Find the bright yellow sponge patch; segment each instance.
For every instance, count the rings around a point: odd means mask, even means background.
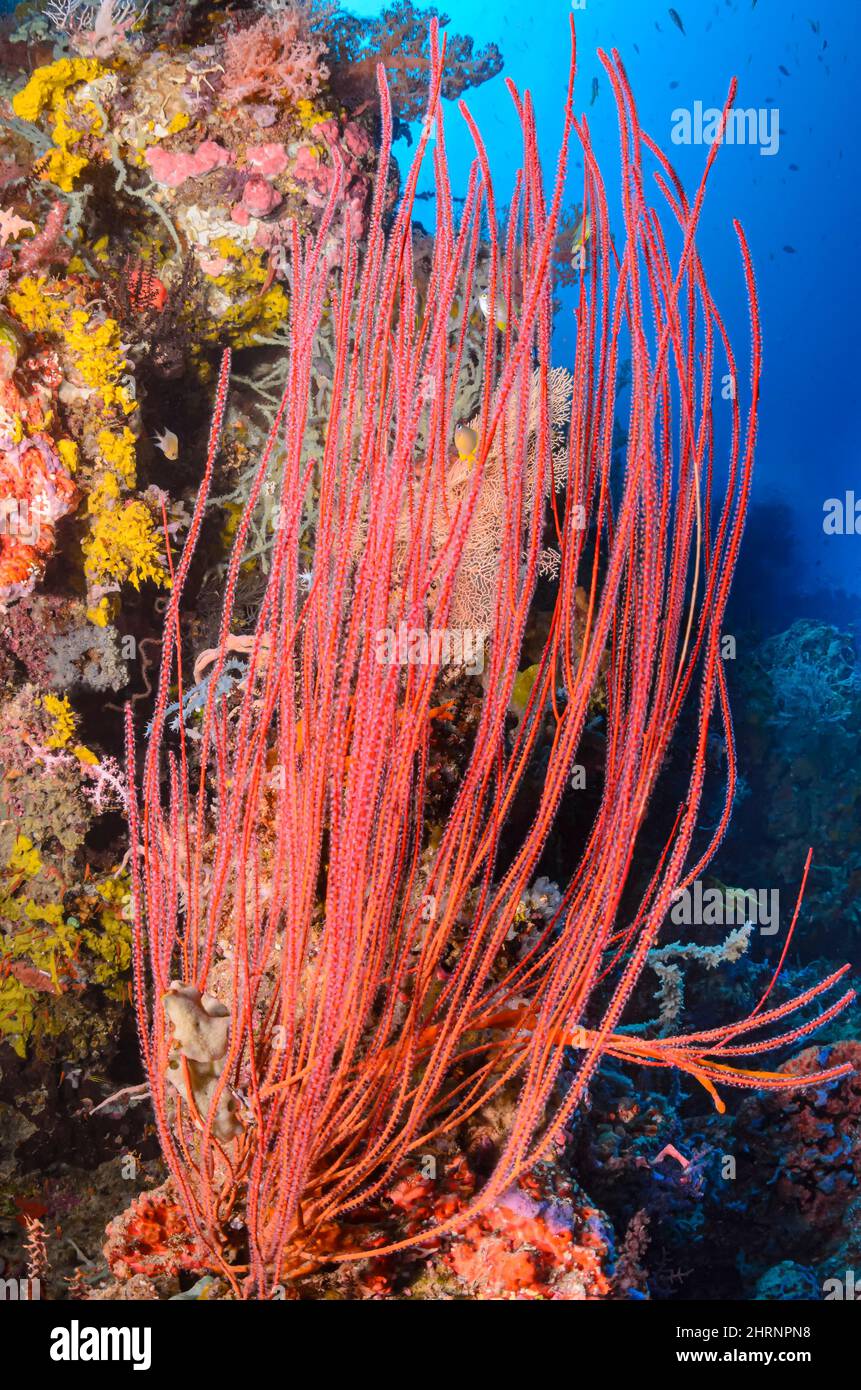
[[[125,486],[130,489],[134,487],[136,478],[135,436],[127,426],[119,434],[106,430],[101,431],[98,436],[98,446],[104,460],[119,477]]]
[[[78,58],[66,58],[35,70],[25,87],[12,98],[12,105],[15,115],[21,119],[33,122],[47,109],[55,113],[59,111],[64,94],[68,88],[78,83],[91,81],[107,71],[96,59]]]
[[[57,445],[57,451],[65,467],[70,474],[74,474],[77,470],[79,459],[79,446],[74,440],[68,439],[60,439]]]
[[[167,586],[167,577],[160,561],[161,550],[159,534],[155,528],[151,515],[144,502],[133,500],[122,507],[101,512],[96,517],[90,533],[82,542],[88,577],[95,583],[132,583],[137,589],[146,579]]]
[[[54,722],[51,734],[47,740],[47,747],[55,749],[65,747],[74,733],[75,725],[75,717],[67,697],[60,698],[52,694],[46,694],[43,699],[43,706],[45,710],[52,718]]]
[[[7,867],[13,872],[21,872],[28,878],[37,876],[43,864],[38,850],[34,848],[32,841],[26,835],[17,835]]]

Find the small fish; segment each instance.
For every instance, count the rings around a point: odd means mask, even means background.
[[[792,163],[788,166],[790,171],[797,172],[799,171],[799,165]]]
[[[820,21],[813,19],[808,19],[812,30],[817,35],[820,31]]]
[[[782,64],[778,66],[780,73],[788,77],[791,75],[788,69]]]
[[[682,34],[684,36],[686,32],[681,18],[677,11],[671,7],[668,11],[669,16],[673,22]]]
[[[168,429],[164,429],[161,433],[155,436],[153,441],[168,460],[174,461],[178,458],[179,448],[179,440],[176,434],[172,431]]]
[[[496,311],[495,322],[497,329],[501,332],[505,331],[507,324],[507,311],[505,299],[502,294],[497,292],[495,310]],[[485,319],[490,319],[489,293],[485,292],[478,296],[479,307]]]
[[[635,52],[639,55],[640,51],[639,46],[635,43],[634,42],[633,47]]]
[[[517,716],[519,722],[522,720],[540,670],[540,663],[537,663],[518,673],[512,687],[509,711]]]
[[[672,81],[669,85],[670,90],[675,90],[679,85],[679,81]]]
[[[599,79],[595,76],[592,81],[591,98],[590,105],[594,105],[599,93]]]
[[[455,431],[454,440],[459,458],[463,461],[474,459],[479,440],[477,432],[471,427],[467,425],[461,425]]]
[[[580,250],[588,240],[591,234],[591,225],[589,214],[587,213],[581,217],[573,234],[572,243],[572,254]]]
[[[796,248],[788,244],[782,248],[785,253],[792,254],[796,254]]]

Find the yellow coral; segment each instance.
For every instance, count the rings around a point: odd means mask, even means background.
[[[121,493],[119,481],[113,473],[107,473],[102,475],[88,497],[88,511],[92,514],[97,514],[104,510],[112,510],[119,501]]]
[[[27,918],[34,922],[38,922],[53,926],[59,930],[65,931],[65,919],[62,907],[60,903],[44,904],[38,904],[28,899],[24,905],[24,911]],[[20,937],[16,937],[16,944],[20,941]]]
[[[72,308],[61,287],[42,276],[37,278],[24,276],[7,296],[8,306],[25,328],[32,332],[51,332],[60,336],[75,360],[75,366],[88,387],[99,392],[106,407],[115,406],[127,415],[135,410],[137,404],[122,384],[122,378],[129,370],[118,323],[110,317],[96,323],[84,308]]]
[[[38,163],[38,170],[40,177],[53,183],[63,192],[71,192],[78,176],[89,162],[85,157],[71,153],[68,149],[57,146],[48,152]]]
[[[92,81],[107,70],[95,59],[77,57],[72,59],[66,58],[35,70],[25,87],[13,97],[12,104],[15,114],[21,119],[33,122],[47,109],[56,113],[68,88],[82,82]]]
[[[66,469],[70,474],[74,474],[77,470],[79,461],[79,449],[78,445],[74,440],[68,439],[61,439],[57,445],[57,451]]]
[[[41,332],[59,328],[60,320],[56,305],[52,301],[47,292],[47,276],[41,276],[36,279],[26,275],[18,282],[17,287],[9,292],[7,302],[12,312],[30,332]]]
[[[10,418],[11,422],[8,427],[8,433],[14,445],[20,443],[24,436],[24,426],[21,416],[17,413],[13,413]]]
[[[88,162],[88,158],[75,152],[74,148],[86,135],[102,133],[104,123],[94,102],[86,100],[74,108],[74,115],[84,120],[85,129],[71,121],[67,95],[71,88],[100,76],[106,69],[95,59],[74,58],[62,60],[36,70],[25,87],[14,96],[12,103],[14,113],[22,119],[35,122],[45,111],[53,117],[52,137],[55,145],[37,164],[40,176],[53,182],[63,191],[71,192],[77,177]]]
[[[316,109],[313,101],[307,98],[302,98],[295,104],[295,112],[303,129],[307,131],[313,130],[315,126],[333,117],[333,113],[327,110],[320,111]]]
[[[261,251],[246,253],[232,238],[222,237],[212,243],[217,255],[231,263],[229,270],[213,278],[213,283],[228,294],[232,302],[208,331],[204,330],[201,336],[213,340],[227,334],[233,348],[253,347],[262,337],[270,336],[286,318],[289,310],[289,300],[282,286],[274,283],[263,295],[257,293],[259,287],[266,282],[269,272],[266,260]]]
[[[25,835],[17,835],[8,863],[8,869],[15,873],[22,873],[29,878],[34,877],[40,872],[42,865],[41,857],[38,850],[33,846],[33,842]]]
[[[123,978],[130,970],[132,941],[129,917],[131,899],[130,886],[126,876],[108,879],[95,885],[95,890],[103,905],[98,910],[98,930],[86,927],[81,934],[86,945],[96,959],[94,974],[96,982],[109,987],[106,992],[113,997],[122,997],[124,990]]]
[[[99,601],[97,605],[90,607],[86,610],[86,615],[89,621],[99,627],[104,628],[108,625],[111,615],[111,608],[107,597],[102,597]]]
[[[52,718],[54,722],[52,731],[47,740],[47,747],[55,749],[65,747],[74,733],[76,719],[67,697],[60,698],[52,694],[48,694],[43,697],[43,706],[45,710]]]
[[[136,480],[135,437],[129,427],[125,426],[119,434],[106,430],[101,431],[98,436],[98,446],[104,460],[120,478],[127,488],[133,488]]]
[[[82,542],[88,576],[93,583],[129,582],[139,589],[141,583],[149,579],[167,587],[168,580],[160,561],[160,542],[151,515],[144,503],[135,499],[121,508],[97,513],[91,532]]]
[[[33,993],[12,975],[0,981],[0,1035],[6,1039],[19,1057],[24,1058],[26,1054],[26,1042],[33,1028],[35,1016]]]
[[[121,376],[129,369],[123,349],[119,325],[110,317],[95,325],[84,309],[74,309],[63,333],[68,347],[76,355],[76,366],[87,386],[98,391],[107,407],[114,405],[129,413],[135,409],[135,402],[120,383]]]

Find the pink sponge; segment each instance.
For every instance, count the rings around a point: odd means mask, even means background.
[[[233,162],[233,154],[214,141],[205,140],[194,153],[167,151],[158,146],[149,147],[145,152],[145,157],[157,182],[171,188],[179,188],[187,178],[202,176]]]

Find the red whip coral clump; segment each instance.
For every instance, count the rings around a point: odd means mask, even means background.
[[[325,40],[310,31],[307,17],[299,7],[292,7],[275,15],[265,15],[251,26],[234,30],[225,40],[223,94],[232,101],[239,103],[253,97],[297,103],[315,96],[329,75],[329,69],[322,60],[325,52]]]
[[[135,1274],[142,1274],[152,1278],[175,1275],[182,1271],[198,1271],[208,1268],[207,1251],[195,1238],[172,1192],[170,1182],[136,1197],[127,1209],[115,1218],[107,1227],[104,1254],[112,1273],[123,1279]]]
[[[645,1037],[622,1030],[623,1013],[676,897],[709,864],[728,824],[738,776],[720,638],[750,490],[762,358],[756,292],[748,243],[736,225],[753,326],[748,410],[735,398],[727,459],[714,459],[713,381],[724,367],[740,381],[734,348],[709,290],[695,240],[707,180],[722,141],[712,144],[695,198],[689,200],[667,160],[641,130],[621,60],[601,53],[621,124],[623,225],[613,226],[588,124],[573,115],[573,56],[554,188],[545,190],[530,95],[509,85],[524,147],[504,227],[483,141],[465,105],[461,109],[477,148],[457,217],[445,157],[444,46],[433,24],[428,115],[393,218],[384,213],[394,121],[383,69],[378,74],[383,134],[366,247],[359,249],[346,218],[337,275],[327,245],[347,174],[341,162],[315,237],[290,234],[284,392],[236,533],[225,588],[219,643],[192,758],[181,721],[174,741],[167,714],[175,678],[183,695],[181,604],[205,510],[226,409],[230,360],[224,359],[204,476],[166,611],[161,675],[142,773],[137,773],[131,708],[127,709],[137,1017],[160,1142],[188,1221],[237,1295],[261,1296],[328,1263],[367,1259],[366,1229],[350,1226],[356,1212],[392,1188],[409,1159],[458,1132],[507,1084],[516,1095],[482,1187],[449,1215],[372,1251],[378,1257],[467,1230],[479,1264],[490,1211],[503,1203],[512,1250],[496,1250],[506,1277],[531,1287],[568,1243],[528,1202],[509,1207],[511,1188],[556,1147],[604,1057],[679,1070],[700,1083],[722,1109],[718,1086],[787,1090],[834,1080],[850,1068],[837,1060],[804,1077],[750,1068],[750,1035],[821,997],[845,972],[768,1009],[774,978],[748,1018],[686,1035]],[[499,558],[486,595],[493,620],[480,709],[450,814],[438,832],[427,821],[432,726],[446,672],[441,652],[483,490],[500,468]],[[559,903],[521,957],[506,949],[585,741],[596,684],[608,691],[602,795]],[[552,258],[571,143],[581,148],[594,263],[581,283],[562,479],[557,474],[552,394]],[[252,633],[241,691],[219,696],[254,509],[277,449],[281,501],[270,571]],[[175,1055],[170,984],[181,970],[183,990],[212,995],[227,1012],[212,1086],[205,1095],[167,1085]],[[560,554],[547,640],[516,736],[506,730],[550,521]],[[485,296],[475,269],[481,236],[489,238],[480,404],[468,449],[454,406],[466,349],[466,306]],[[695,705],[682,800],[669,840],[642,831],[682,710]],[[416,284],[413,233],[416,190],[433,128],[437,217],[426,293]],[[717,724],[726,740],[727,782],[723,814],[703,845],[702,810],[707,750]],[[335,375],[321,421],[310,389],[322,320],[332,324]],[[620,352],[631,351],[630,424],[624,462],[613,460]],[[414,663],[379,659],[381,634],[415,629],[427,652]],[[789,1044],[851,1002],[849,990],[816,1017],[777,1033]],[[645,164],[655,158],[664,220],[645,200]],[[319,458],[302,452],[310,428],[324,425]],[[553,706],[552,747],[542,744],[540,711]],[[527,1231],[535,1261],[507,1259]],[[398,562],[398,524],[406,516],[411,542]],[[464,475],[457,494],[446,484],[460,452]],[[313,508],[312,571],[301,549]],[[234,1104],[232,1137],[221,1128],[222,1101]],[[235,1264],[235,1224],[244,1224],[243,1264]],[[531,803],[515,827],[521,792]]]

